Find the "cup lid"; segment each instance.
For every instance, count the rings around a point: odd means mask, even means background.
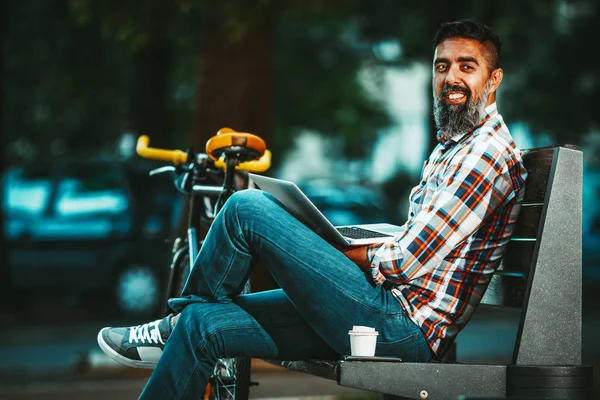
[[[363,326],[358,326],[354,325],[352,329],[353,332],[375,332],[375,328],[371,327]]]
[[[347,332],[349,335],[366,336],[377,336],[379,332],[375,331],[359,332],[351,330]]]

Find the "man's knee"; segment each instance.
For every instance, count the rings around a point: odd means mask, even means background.
[[[218,303],[194,303],[185,307],[179,315],[177,322],[177,326],[181,329],[185,331],[188,336],[196,336],[202,340],[206,340],[218,333],[220,324],[218,322],[222,313],[218,309]]]
[[[264,192],[260,190],[254,189],[248,189],[242,190],[236,192],[228,199],[227,204],[231,203],[236,204],[240,203],[243,204],[249,203],[250,204],[263,201],[265,199]]]
[[[236,192],[229,198],[225,204],[225,209],[234,210],[237,214],[241,211],[250,211],[250,213],[257,212],[264,209],[265,207],[274,205],[273,204],[272,200],[262,191],[254,189],[249,189]]]

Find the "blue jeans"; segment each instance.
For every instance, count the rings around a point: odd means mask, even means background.
[[[372,326],[379,332],[376,354],[382,356],[398,356],[408,361],[427,361],[431,358],[429,348],[418,326],[411,321],[397,299],[384,286],[374,286],[369,277],[344,255],[289,214],[270,196],[258,190],[245,190],[236,193],[230,198],[213,223],[180,298],[170,299],[169,306],[181,315],[140,398],[149,399],[197,399],[201,397],[217,358],[228,358],[238,356],[280,360],[335,359],[350,352],[348,331],[355,325]],[[238,296],[252,269],[253,260],[262,259],[281,289]]]

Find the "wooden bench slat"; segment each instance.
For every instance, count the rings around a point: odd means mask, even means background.
[[[509,307],[522,307],[524,298],[527,285],[527,276],[503,276],[497,273],[493,277],[480,304],[495,305]]]
[[[546,193],[556,147],[523,150],[523,162],[528,174],[523,205],[511,240],[501,263],[497,271],[494,275],[481,302],[483,304],[510,307],[522,307],[537,238],[539,225],[541,221]]]
[[[535,241],[511,241],[509,244],[502,261],[498,269],[498,271],[523,273],[528,275],[531,266],[534,250],[536,243]]]
[[[547,185],[550,173],[555,152],[555,147],[544,148],[528,150],[523,150],[523,162],[528,174],[525,191],[524,203],[543,203],[547,189]]]
[[[503,259],[492,279],[481,302],[482,304],[495,305],[510,307],[520,307],[523,303],[527,281],[532,262],[536,241],[520,241],[514,240],[509,243],[507,250]]]
[[[528,173],[525,192],[524,203],[543,203],[545,198],[551,169],[556,150],[561,147],[578,150],[577,146],[567,144],[567,145],[545,147],[530,149],[526,149],[522,151],[523,159],[523,163]]]
[[[541,221],[548,184],[557,146],[538,148],[523,151],[523,162],[528,174],[526,185],[524,201],[513,235],[500,266],[494,275],[482,300],[482,304],[510,307],[521,307],[524,300],[527,282],[533,259],[539,227]]]
[[[536,239],[538,231],[539,223],[541,218],[543,206],[539,205],[531,206],[523,205],[519,214],[519,215],[512,238],[529,238]]]

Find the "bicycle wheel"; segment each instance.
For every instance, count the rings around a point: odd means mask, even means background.
[[[173,283],[174,287],[174,291],[173,292],[176,297],[180,296],[184,285],[186,283],[191,270],[189,260],[189,255],[187,245],[185,249],[185,254],[181,256],[176,268],[176,275]]]
[[[168,316],[172,311],[168,305],[168,300],[176,297],[180,297],[183,286],[190,272],[188,249],[186,245],[174,253],[172,263],[169,270],[166,287],[163,295],[165,300],[163,301],[164,307],[163,314]]]
[[[249,357],[237,357],[228,359],[219,359],[216,364],[213,375],[210,378],[205,393],[204,400],[247,400],[249,396],[250,378],[250,370],[251,362]]]

